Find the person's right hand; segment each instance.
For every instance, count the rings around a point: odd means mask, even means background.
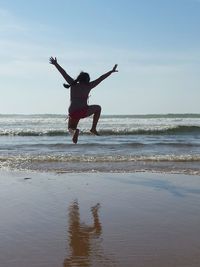
[[[112,72],[118,72],[117,67],[118,65],[116,63],[112,70]]]
[[[56,65],[57,63],[57,58],[55,57],[56,58],[50,57],[49,61],[50,63],[51,64]]]

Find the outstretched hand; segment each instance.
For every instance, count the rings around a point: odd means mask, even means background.
[[[56,65],[57,63],[57,58],[55,57],[56,58],[50,57],[49,61],[50,63],[51,64]]]
[[[115,64],[112,70],[112,72],[118,72],[117,67],[119,65]]]

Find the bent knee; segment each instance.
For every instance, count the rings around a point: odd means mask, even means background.
[[[99,105],[92,105],[88,107],[87,117],[88,116],[90,116],[96,113],[100,113],[101,111],[101,106]]]
[[[95,105],[96,109],[96,111],[100,112],[101,110],[101,106],[99,105]]]

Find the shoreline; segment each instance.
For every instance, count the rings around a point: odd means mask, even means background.
[[[0,168],[0,174],[3,173],[28,173],[45,174],[55,175],[64,174],[106,174],[129,174],[127,175],[134,174],[153,174],[170,175],[174,175],[195,176],[199,176],[200,178],[200,170],[178,170],[154,169],[140,169],[130,170],[126,171],[117,169],[117,170],[109,170],[94,169],[88,168],[79,170],[75,169],[71,170],[58,170],[54,169],[50,170],[34,169],[21,169],[9,168],[5,167],[7,168]]]
[[[0,171],[0,190],[1,200],[0,211],[1,215],[0,232],[0,259],[2,267],[35,267],[39,267],[96,266],[133,266],[154,267],[183,266],[198,267],[200,260],[200,241],[198,235],[200,228],[199,224],[200,214],[200,176],[175,174],[143,173],[43,173],[24,171],[5,171]]]

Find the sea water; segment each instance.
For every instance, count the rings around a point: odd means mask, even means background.
[[[126,115],[102,116],[99,121],[98,130],[101,136],[95,136],[90,134],[90,130],[92,122],[92,118],[87,118],[80,121],[79,125],[80,133],[77,145],[72,143],[71,136],[67,130],[67,121],[65,115],[53,115],[49,114],[39,115],[0,115],[0,168],[4,169],[65,172],[126,172],[145,171],[196,174],[200,174],[200,114],[177,114],[155,115]]]

